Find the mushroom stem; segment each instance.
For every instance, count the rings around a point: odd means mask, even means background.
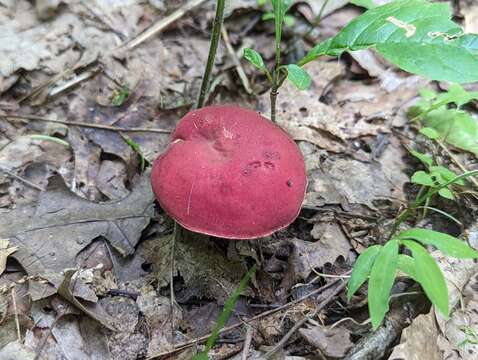
[[[212,32],[210,45],[208,57],[206,66],[201,85],[199,96],[197,101],[196,108],[202,108],[206,99],[209,88],[209,81],[212,70],[214,63],[221,32],[221,28],[224,20],[224,16],[225,0],[217,0],[216,11]]]

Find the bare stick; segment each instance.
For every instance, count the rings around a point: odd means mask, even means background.
[[[13,173],[2,167],[0,167],[0,171],[5,173],[7,175],[17,180],[22,182],[27,185],[39,191],[45,191],[45,189],[38,185],[20,176]]]
[[[176,10],[168,16],[162,19],[157,22],[152,26],[140,34],[135,38],[121,45],[119,48],[125,48],[130,50],[138,46],[142,43],[158,33],[164,29],[175,21],[182,17],[186,13],[200,5],[204,3],[207,0],[192,0],[180,8]]]
[[[171,130],[150,128],[141,128],[137,127],[133,128],[124,128],[115,126],[96,124],[85,123],[81,122],[71,121],[58,120],[46,118],[40,116],[24,114],[19,114],[9,113],[11,114],[3,115],[0,114],[0,118],[2,117],[9,120],[31,120],[49,122],[62,124],[66,125],[93,128],[112,131],[135,132],[143,132],[162,133],[167,134],[171,133]]]
[[[15,288],[16,287],[12,286],[11,291],[12,300],[15,316],[15,321],[17,333],[18,341],[21,342],[21,338],[20,325],[18,315],[18,313],[16,301],[16,295]]]
[[[244,343],[242,352],[241,356],[241,360],[247,360],[251,343],[252,342],[253,330],[252,326],[248,325],[246,325],[246,337]]]
[[[224,16],[225,0],[217,0],[216,11],[212,32],[209,51],[208,57],[204,74],[202,80],[201,87],[197,103],[195,108],[199,108],[203,107],[209,89],[210,77],[215,60],[216,54],[217,49],[220,37],[222,24],[223,24]]]
[[[246,75],[239,59],[230,42],[227,30],[225,26],[223,26],[222,29],[222,35],[226,48],[230,55],[234,63],[239,77],[242,83],[244,88],[248,94],[252,94],[253,92],[250,85],[249,81]]]

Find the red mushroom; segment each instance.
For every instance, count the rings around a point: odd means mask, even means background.
[[[183,227],[192,231],[224,238],[245,239],[263,237],[289,225],[298,216],[305,193],[307,182],[304,160],[298,147],[290,137],[278,126],[253,111],[233,106],[212,106],[189,112],[179,123],[171,137],[171,143],[166,151],[155,160],[151,174],[153,190],[162,208]]]

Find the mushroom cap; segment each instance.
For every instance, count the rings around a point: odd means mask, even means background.
[[[304,159],[298,147],[285,131],[272,122],[253,111],[233,106],[212,106],[189,112],[181,119],[171,137],[171,143],[165,152],[156,159],[153,165],[151,177],[153,190],[162,208],[180,224],[188,230],[218,237],[236,239],[250,239],[266,236],[292,223],[299,213],[306,189],[307,181]]]

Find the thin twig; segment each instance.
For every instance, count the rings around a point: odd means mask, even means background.
[[[286,345],[287,342],[294,333],[300,328],[309,320],[311,319],[326,306],[327,306],[329,302],[333,300],[333,298],[345,288],[348,282],[341,282],[343,283],[336,287],[328,297],[321,302],[313,312],[307,315],[302,319],[295,324],[284,336],[276,345],[263,356],[263,359],[267,360],[272,358],[276,352]]]
[[[239,77],[242,83],[244,88],[248,94],[253,94],[253,90],[251,89],[249,81],[247,77],[239,59],[230,42],[227,30],[225,26],[223,25],[222,31],[222,35],[226,48],[229,53],[234,64]]]
[[[17,175],[2,167],[0,167],[0,171],[13,178],[20,181],[29,186],[39,191],[45,191],[45,189],[38,185],[18,175]]]
[[[253,327],[248,324],[246,324],[246,336],[243,347],[241,358],[241,360],[247,360],[251,343],[254,330]]]
[[[207,61],[206,66],[202,80],[199,96],[197,101],[196,108],[202,108],[209,90],[210,77],[215,60],[216,56],[216,53],[221,33],[221,28],[224,20],[224,16],[225,0],[217,0],[216,11],[212,32],[211,36],[209,52]]]
[[[17,333],[17,337],[19,342],[21,342],[21,338],[20,325],[18,315],[18,313],[16,301],[16,293],[15,288],[13,285],[11,289],[12,302],[14,310],[15,317],[15,321]]]
[[[298,299],[292,301],[281,306],[267,311],[238,323],[222,328],[218,333],[221,334],[237,328],[245,324],[264,318],[277,312],[283,310],[287,309],[295,305],[300,303],[313,296],[319,294],[343,281],[341,279],[337,279],[321,287]],[[164,356],[169,356],[188,347],[201,343],[207,340],[211,334],[207,334],[207,335],[200,337],[194,339],[177,345],[173,349],[159,353],[151,355],[148,359],[153,359]]]
[[[125,128],[114,126],[98,124],[85,123],[81,122],[51,119],[39,116],[26,114],[21,114],[9,113],[11,114],[1,115],[0,113],[0,118],[2,117],[9,120],[31,120],[49,122],[62,124],[66,125],[93,128],[111,131],[136,132],[143,132],[162,133],[167,134],[171,133],[171,130],[150,128],[142,128],[138,127],[130,128]]]
[[[133,39],[126,42],[121,45],[116,49],[124,48],[130,50],[138,46],[164,29],[193,9],[204,3],[207,0],[192,0],[187,3],[183,6],[176,10],[172,13],[159,21]]]

